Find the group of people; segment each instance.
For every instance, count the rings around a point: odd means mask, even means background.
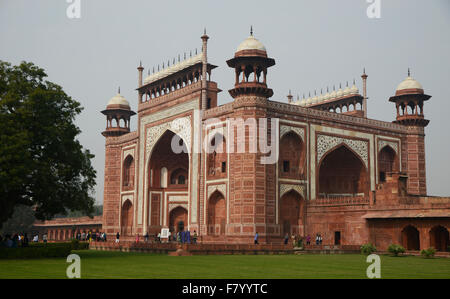
[[[90,242],[94,241],[101,242],[106,242],[107,240],[107,234],[104,232],[94,232],[88,231],[87,234],[84,230],[83,232],[79,232],[77,233],[75,238],[79,241],[86,241]]]
[[[14,234],[12,237],[9,233],[4,236],[0,236],[0,247],[14,248],[23,247],[27,247],[29,242],[29,240],[27,234]]]
[[[309,234],[305,237],[298,236],[293,234],[292,234],[290,238],[288,233],[286,233],[284,237],[284,243],[286,246],[291,238],[294,247],[295,246],[299,243],[299,242],[304,240],[306,243],[306,245],[310,245],[311,243],[311,237]],[[316,245],[321,245],[323,240],[321,234],[317,233],[315,239]],[[257,244],[256,242],[255,240],[255,244]]]
[[[27,233],[23,234],[17,234],[17,233],[13,235],[7,234],[3,236],[0,235],[0,247],[14,248],[23,247],[28,247],[29,243],[29,239]],[[32,241],[34,242],[38,242],[36,241],[35,241],[37,234]]]
[[[173,242],[193,244],[197,244],[198,236],[197,232],[194,230],[193,234],[189,231],[169,232],[169,234],[167,238],[162,238],[160,233],[154,235],[153,242],[158,243],[162,243],[166,241],[169,242]],[[150,239],[148,232],[145,232],[147,233],[143,236],[145,244],[146,243],[148,243]],[[120,234],[121,233],[117,232],[115,242],[118,243],[120,242]],[[138,243],[140,242],[140,236],[138,233],[135,240],[137,244]]]

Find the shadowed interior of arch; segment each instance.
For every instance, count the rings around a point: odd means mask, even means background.
[[[169,213],[165,207],[167,197],[165,194],[172,192],[179,194],[182,192],[188,193],[189,187],[189,156],[186,150],[186,146],[180,137],[180,143],[183,147],[183,151],[178,154],[173,151],[171,146],[172,140],[175,135],[172,131],[167,130],[159,139],[156,143],[151,154],[148,166],[148,173],[149,211],[148,220],[150,233],[157,233],[164,226],[169,225],[163,221],[171,221],[172,214],[164,216],[163,212]],[[187,215],[184,222],[187,226]],[[177,227],[173,226],[174,230]]]
[[[360,158],[351,150],[346,145],[340,145],[325,156],[320,164],[319,173],[319,188],[318,192],[319,198],[342,197],[359,197],[368,196],[368,179],[367,170]]]

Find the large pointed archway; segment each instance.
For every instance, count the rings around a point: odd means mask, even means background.
[[[298,235],[303,235],[303,225],[304,205],[304,201],[301,195],[295,191],[291,190],[282,196],[279,201],[279,217],[280,231],[283,236],[288,234],[289,236],[293,234]]]
[[[148,173],[149,211],[148,219],[149,229],[151,233],[158,233],[162,227],[169,225],[170,219],[168,208],[168,195],[170,192],[175,193],[181,196],[184,194],[186,198],[186,205],[187,201],[189,186],[189,155],[184,140],[173,132],[167,129],[161,136],[152,149],[148,165]],[[180,154],[176,150],[172,148],[174,142],[179,142],[176,146],[183,149]],[[187,216],[183,223],[187,228]]]
[[[346,145],[342,144],[330,152],[323,158],[319,165],[319,181],[318,198],[368,196],[369,192],[368,183],[368,172],[362,160],[350,149]]]

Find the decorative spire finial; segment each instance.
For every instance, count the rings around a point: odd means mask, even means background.
[[[120,94],[120,85],[118,88],[118,94]]]
[[[410,77],[410,68],[408,66],[408,77]]]
[[[206,35],[206,27],[204,27],[204,35]]]
[[[253,36],[253,27],[251,24],[250,35]]]

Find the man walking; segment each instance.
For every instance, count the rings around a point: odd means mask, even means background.
[[[258,243],[258,236],[259,238],[258,233],[257,231],[254,238],[254,244],[257,245]]]

